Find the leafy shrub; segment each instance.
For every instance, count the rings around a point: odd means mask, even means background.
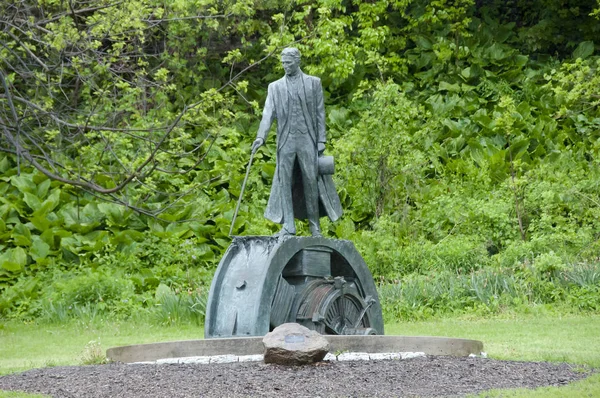
[[[203,324],[206,310],[207,290],[174,291],[166,285],[162,284],[157,287],[155,298],[155,304],[151,311],[151,315],[160,325],[178,325],[184,323],[194,323],[198,325]]]
[[[63,275],[54,282],[51,295],[52,302],[64,307],[65,306],[70,309],[95,307],[102,312],[113,312],[117,314],[126,310],[127,304],[135,298],[134,293],[134,287],[132,282],[118,273],[112,273],[111,271],[99,270],[94,271],[86,270],[76,276]]]
[[[401,320],[413,320],[451,313],[462,313],[473,312],[482,314],[497,313],[507,309],[521,309],[526,306],[562,303],[579,311],[596,311],[600,309],[600,300],[598,278],[599,265],[578,264],[566,271],[554,274],[556,262],[555,256],[540,255],[538,268],[525,264],[518,265],[514,268],[497,268],[489,267],[474,271],[469,274],[458,274],[450,272],[443,272],[420,275],[412,274],[390,283],[383,283],[378,287],[378,291],[386,323]],[[555,276],[549,276],[550,269]]]
[[[563,278],[567,283],[571,283],[579,286],[583,288],[588,287],[592,288],[600,286],[600,261],[594,261],[592,262],[579,263],[565,269],[562,273]]]
[[[576,308],[583,311],[600,311],[600,287],[596,286],[590,286],[578,287],[570,290],[567,296],[567,302],[571,307]]]
[[[461,235],[457,236],[450,235],[436,243],[422,238],[406,242],[394,234],[393,226],[391,229],[389,220],[382,218],[376,223],[373,231],[364,231],[356,236],[356,243],[359,250],[363,255],[375,278],[380,279],[393,280],[414,273],[428,273],[435,270],[440,271],[446,270],[456,273],[467,273],[485,266],[491,263],[485,244],[479,238]]]

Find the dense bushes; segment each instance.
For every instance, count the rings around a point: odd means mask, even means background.
[[[551,253],[536,257],[532,263],[527,262],[508,268],[491,267],[465,274],[443,271],[426,275],[412,274],[404,278],[380,285],[379,292],[385,320],[389,322],[404,320],[426,319],[435,315],[472,313],[480,315],[494,314],[507,310],[528,311],[533,306],[555,305],[568,311],[600,311],[600,262],[571,265],[566,264],[555,254]]]
[[[161,282],[180,292],[198,292],[201,296],[208,289],[216,261],[227,242],[218,238],[218,223],[171,223],[167,225],[151,218],[145,218],[121,206],[109,203],[95,202],[92,197],[50,180],[37,172],[16,174],[6,156],[2,162],[5,167],[0,186],[2,206],[0,206],[2,242],[0,277],[0,312],[5,315],[30,319],[42,316],[52,319],[88,311],[129,317],[141,309],[152,307],[156,290]]]
[[[151,0],[112,4],[114,13],[76,1],[66,5],[24,2],[24,9],[6,9],[6,15],[30,13],[32,19],[12,18],[20,23],[45,25],[45,30],[0,32],[3,86],[0,107],[3,130],[0,160],[0,316],[58,321],[73,316],[154,316],[158,323],[201,322],[205,296],[214,268],[229,243],[228,231],[268,83],[281,74],[276,55],[281,46],[295,42],[303,53],[305,71],[321,76],[327,100],[328,152],[336,157],[336,181],[346,214],[335,225],[323,219],[323,230],[327,237],[353,239],[380,284],[386,319],[422,317],[450,311],[486,312],[541,303],[562,303],[581,310],[598,310],[598,255],[600,248],[600,57],[595,55],[598,20],[589,15],[598,3],[586,0],[563,10],[564,2],[406,1],[349,2],[325,0],[288,3],[216,2],[165,5]],[[257,153],[234,234],[270,234],[278,228],[261,217],[274,171],[274,139]],[[52,180],[31,165],[36,160],[54,174]],[[131,176],[124,188],[110,194],[96,188],[112,189]],[[44,69],[44,61],[52,65],[62,59],[62,69]],[[24,64],[35,70],[35,80],[21,68]],[[42,19],[37,7],[48,7]],[[57,23],[53,15],[66,15]]]

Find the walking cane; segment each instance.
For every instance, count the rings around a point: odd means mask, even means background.
[[[250,170],[252,162],[253,162],[253,158],[258,148],[257,149],[252,151],[250,159],[248,164],[246,173],[242,186],[240,194],[235,210],[232,220],[231,226],[230,227],[229,236],[232,236],[232,232],[234,227],[235,222],[241,202]]]

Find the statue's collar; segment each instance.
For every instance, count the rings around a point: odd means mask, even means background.
[[[288,81],[292,82],[296,82],[301,79],[303,74],[301,70],[297,70],[299,71],[294,75],[287,75],[285,76]]]

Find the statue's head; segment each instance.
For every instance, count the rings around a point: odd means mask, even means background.
[[[293,47],[289,47],[284,49],[281,53],[281,59],[282,65],[285,71],[286,75],[292,76],[298,73],[300,64],[300,57],[301,55],[298,49]]]

